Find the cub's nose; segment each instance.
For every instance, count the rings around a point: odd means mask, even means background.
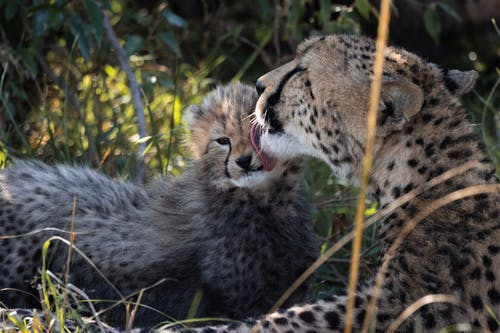
[[[263,81],[261,80],[257,80],[256,85],[256,90],[259,96],[263,93],[266,87]]]
[[[252,155],[244,155],[246,156],[241,156],[236,159],[235,161],[238,166],[245,170],[249,170],[251,163],[252,159]]]

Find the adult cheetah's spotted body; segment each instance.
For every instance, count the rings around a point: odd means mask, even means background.
[[[498,182],[485,157],[484,149],[459,101],[460,96],[470,90],[477,76],[475,72],[445,71],[404,50],[387,48],[373,165],[369,190],[383,208],[395,199],[465,161],[476,160],[483,164],[430,189],[399,208],[381,222],[379,230],[382,257],[407,221],[444,195],[467,186]],[[406,238],[390,263],[377,305],[376,332],[382,332],[411,304],[428,294],[450,294],[465,303],[466,309],[449,303],[434,303],[420,308],[399,327],[400,332],[433,332],[452,324],[465,323],[478,327],[482,321],[492,331],[499,331],[498,321],[488,311],[500,319],[500,197],[497,189],[494,193],[476,195],[453,202],[434,212],[418,224]],[[259,123],[268,131],[261,134],[261,146],[256,148],[264,150],[263,158],[268,160],[275,156],[286,158],[303,154],[319,157],[328,163],[335,174],[356,184],[362,159],[370,82],[375,48],[373,40],[354,36],[330,36],[309,39],[302,43],[294,60],[262,76],[256,84],[260,96],[256,110]],[[249,332],[252,328],[262,332],[339,332],[343,330],[346,296],[335,295],[330,298],[276,312],[253,322],[231,327],[226,326],[206,328],[205,332]],[[360,330],[374,283],[369,282],[357,292],[353,331]]]
[[[190,146],[194,156],[192,163],[182,175],[174,179],[165,176],[144,188],[128,182],[119,182],[86,168],[63,166],[48,166],[39,162],[20,161],[0,173],[0,236],[22,234],[38,229],[52,227],[69,230],[74,196],[76,196],[76,229],[75,245],[85,253],[125,297],[166,277],[166,282],[144,292],[142,302],[178,319],[185,318],[197,290],[203,287],[204,293],[198,312],[198,316],[223,316],[238,318],[265,313],[287,287],[316,257],[318,249],[310,220],[309,209],[303,198],[300,177],[301,159],[279,164],[270,172],[261,171],[261,164],[251,148],[249,139],[250,119],[257,97],[254,89],[241,83],[217,88],[201,105],[188,108],[188,123],[191,130]],[[43,241],[52,233],[47,231],[30,236],[0,240],[0,288],[10,287],[38,294],[30,285],[41,262],[40,253]],[[117,300],[120,296],[78,255],[73,255],[70,272],[72,283],[86,292],[91,298]],[[0,303],[12,307],[41,307],[36,298],[17,291],[1,290]],[[142,308],[137,314],[136,325],[151,326],[168,318]],[[65,265],[67,247],[59,244],[50,261],[50,269],[59,273]],[[123,325],[124,308],[120,307],[108,318],[111,323]],[[303,290],[295,296],[303,300]]]

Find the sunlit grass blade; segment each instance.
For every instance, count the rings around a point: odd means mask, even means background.
[[[204,290],[205,289],[201,288],[197,290],[193,298],[193,300],[188,311],[187,319],[195,318],[197,312],[202,300],[204,294]]]
[[[8,314],[7,316],[9,321],[13,323],[19,330],[20,332],[25,333],[30,333],[30,332],[26,324],[22,321],[16,318],[14,315]]]

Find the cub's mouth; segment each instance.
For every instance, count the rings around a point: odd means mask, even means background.
[[[251,126],[250,134],[251,144],[262,164],[264,170],[269,171],[273,170],[273,169],[276,164],[277,160],[272,156],[263,150],[261,143],[261,137],[265,130],[263,126],[257,123],[256,123]]]

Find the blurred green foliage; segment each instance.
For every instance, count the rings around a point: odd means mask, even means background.
[[[141,141],[148,143],[145,155],[149,176],[162,173],[178,174],[185,167],[187,155],[182,144],[183,134],[182,111],[187,105],[200,102],[205,94],[218,83],[233,80],[255,81],[257,77],[291,57],[297,44],[306,37],[317,34],[346,33],[374,35],[378,16],[376,0],[258,0],[251,2],[212,0],[182,0],[141,2],[125,0],[0,0],[0,168],[12,159],[26,157],[52,162],[73,162],[90,165],[107,173],[134,179],[137,145]],[[438,58],[443,62],[460,59],[463,68],[473,67],[481,72],[481,79],[474,94],[469,95],[465,102],[478,123],[497,170],[500,159],[500,131],[498,82],[500,77],[494,55],[499,49],[500,34],[492,42],[485,37],[484,53],[465,48]],[[352,219],[357,191],[332,179],[326,166],[316,161],[311,161],[306,172],[306,185],[309,198],[315,208],[315,225],[327,245],[339,238]],[[127,80],[107,39],[101,15],[101,9],[107,14],[128,56],[141,88],[147,121],[147,138],[139,138]],[[413,25],[422,25],[433,47],[439,47],[441,33],[451,26],[444,21],[451,17],[453,28],[465,24],[455,1],[421,1],[421,11],[407,20]],[[348,248],[319,271],[316,292],[345,285],[348,268]],[[374,230],[367,230],[362,267],[369,275],[373,268],[376,246]],[[471,45],[470,36],[456,36],[458,45]],[[396,2],[393,6],[393,17],[406,20]],[[494,35],[494,27],[489,23],[489,28]]]

